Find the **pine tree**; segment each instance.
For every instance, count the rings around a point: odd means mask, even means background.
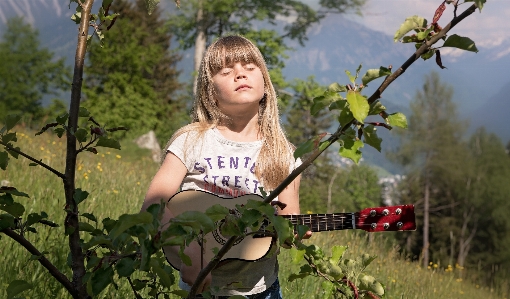
[[[84,104],[101,123],[126,126],[131,130],[125,136],[134,137],[151,130],[155,130],[157,137],[164,142],[170,137],[174,130],[182,124],[185,113],[185,105],[183,101],[183,96],[177,93],[183,87],[178,81],[178,73],[175,66],[180,57],[170,50],[170,44],[171,36],[168,32],[165,21],[161,16],[161,9],[156,9],[150,16],[146,13],[144,0],[139,0],[134,3],[123,0],[114,2],[110,10],[120,15],[110,30],[106,32],[103,46],[98,42],[94,42],[89,53],[84,86],[85,99]]]
[[[467,160],[466,155],[461,139],[463,132],[464,123],[458,119],[455,105],[452,101],[453,88],[441,82],[439,75],[434,72],[427,76],[422,90],[418,91],[411,105],[411,113],[409,125],[409,129],[404,131],[397,131],[401,140],[401,146],[388,156],[407,168],[408,186],[414,186],[414,188],[406,190],[408,203],[416,204],[423,216],[421,251],[424,267],[428,265],[430,258],[429,252],[438,253],[443,245],[440,241],[444,239],[444,231],[440,229],[446,226],[451,219],[445,214],[456,200],[455,195],[451,191],[463,177],[461,165]],[[431,230],[431,223],[434,223],[435,230]]]
[[[41,47],[38,37],[38,31],[34,29],[21,18],[14,18],[9,20],[0,45],[0,117],[1,121],[9,113],[23,114],[30,118],[37,119],[42,116],[42,100],[45,95],[57,95],[62,91],[70,88],[70,70],[65,66],[63,58],[56,60],[52,52],[47,49]]]

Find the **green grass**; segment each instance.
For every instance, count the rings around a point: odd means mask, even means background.
[[[334,245],[349,245],[346,255],[355,256],[362,253],[376,254],[378,258],[368,267],[367,272],[373,275],[385,285],[387,293],[386,298],[431,298],[494,299],[509,298],[509,281],[491,288],[474,284],[464,270],[454,267],[442,267],[432,264],[429,269],[425,269],[401,255],[397,247],[392,243],[390,234],[380,233],[368,238],[366,232],[343,231],[317,233],[308,241],[323,247],[326,251]],[[128,150],[120,151],[101,149],[98,155],[87,153],[80,156],[77,171],[77,187],[90,192],[89,198],[80,204],[81,212],[94,213],[99,220],[108,217],[116,219],[122,214],[138,212],[151,179],[159,166],[150,159],[148,151],[138,150],[128,142],[122,146]],[[0,180],[7,180],[11,185],[30,195],[29,199],[19,197],[15,198],[26,206],[26,213],[45,211],[49,215],[49,219],[59,224],[59,228],[50,229],[42,226],[37,227],[38,234],[28,233],[27,238],[41,251],[48,251],[47,258],[69,276],[70,272],[67,265],[68,241],[63,237],[64,201],[61,180],[40,167],[30,167],[27,160],[21,158],[17,160],[12,159],[7,171],[0,172]],[[25,298],[71,298],[66,292],[46,270],[35,261],[30,260],[30,254],[19,245],[0,233],[0,298],[6,298],[6,288],[12,280],[23,279],[33,284],[34,288],[21,294]],[[33,132],[18,133],[18,147],[60,171],[64,169],[65,141],[48,134],[35,137]],[[284,298],[321,298],[321,281],[313,277],[288,283],[286,279],[291,272],[300,267],[292,264],[287,251],[283,250],[280,257],[280,277]],[[125,280],[120,280],[117,291],[114,287],[109,287],[101,294],[100,298],[134,298]]]

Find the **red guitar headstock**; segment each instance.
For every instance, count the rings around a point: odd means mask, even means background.
[[[390,231],[411,231],[416,230],[415,216],[414,209],[414,205],[399,205],[397,206],[393,206],[370,208],[363,209],[363,210],[356,214],[356,229],[362,229],[369,232]]]

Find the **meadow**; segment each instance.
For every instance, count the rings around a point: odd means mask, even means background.
[[[346,254],[352,257],[362,253],[368,253],[379,257],[368,267],[367,272],[375,277],[385,285],[386,291],[385,298],[420,298],[509,299],[510,285],[508,281],[496,286],[487,286],[478,284],[470,278],[467,270],[453,265],[440,265],[432,263],[426,268],[406,258],[388,235],[384,233],[375,234],[373,238],[368,238],[366,232],[350,231],[316,233],[309,241],[322,247],[326,250],[334,245],[348,245],[349,249]],[[98,148],[99,154],[85,153],[80,156],[77,168],[77,187],[90,192],[88,199],[80,204],[82,212],[93,213],[99,220],[108,217],[116,219],[122,214],[138,212],[151,179],[159,165],[152,161],[148,151],[139,149],[129,142],[124,142],[122,151]],[[30,166],[28,161],[20,157],[18,160],[11,159],[8,169],[0,172],[0,178],[4,183],[30,195],[30,198],[15,198],[25,205],[26,213],[45,211],[49,215],[49,219],[59,224],[59,228],[37,227],[39,233],[28,233],[27,238],[41,251],[48,251],[47,257],[60,269],[69,275],[67,264],[67,241],[63,235],[64,201],[62,183],[58,178],[39,166]],[[11,280],[22,279],[33,284],[33,288],[21,294],[21,298],[71,298],[52,276],[19,245],[0,233],[0,298],[7,298],[6,289]],[[64,169],[65,141],[47,133],[35,138],[34,132],[18,128],[18,145],[21,149],[58,170]],[[282,250],[280,257],[280,278],[284,298],[321,298],[321,281],[313,277],[288,283],[286,276],[300,267],[292,263],[286,250]],[[126,280],[121,280],[116,288],[110,286],[101,294],[99,298],[134,298]]]

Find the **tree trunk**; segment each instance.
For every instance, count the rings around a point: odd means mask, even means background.
[[[194,65],[194,74],[193,89],[193,93],[196,94],[198,70],[199,70],[200,64],[206,48],[206,36],[205,27],[203,23],[204,22],[203,11],[203,1],[201,0],[198,3],[197,16],[196,14],[197,31],[197,35],[195,41]]]
[[[471,222],[471,218],[474,212],[474,208],[472,206],[469,212],[465,211],[463,214],[463,224],[460,235],[459,240],[459,252],[457,262],[459,266],[463,267],[465,263],[465,259],[467,258],[469,251],[471,247],[471,242],[475,235],[477,230],[477,225],[475,221],[474,227],[471,230],[469,236],[466,236],[468,228],[468,224]]]
[[[71,266],[73,275],[72,282],[74,286],[75,292],[71,294],[74,298],[84,299],[89,297],[86,288],[86,284],[83,283],[83,278],[86,272],[84,262],[84,254],[80,245],[80,241],[78,215],[78,207],[75,203],[74,199],[75,187],[75,176],[77,152],[76,145],[76,139],[74,135],[78,125],[78,114],[80,105],[84,62],[86,51],[90,17],[94,0],[82,1],[82,7],[81,20],[78,35],[73,78],[72,84],[67,133],[66,131],[67,146],[65,172],[65,177],[63,180],[66,202],[66,209],[67,213],[64,224],[66,230],[69,234],[68,245],[69,243],[71,258]]]
[[[430,199],[430,182],[428,176],[426,178],[424,194],[424,204],[423,237],[423,246],[422,250],[423,262],[423,267],[427,267],[429,263],[429,221]]]

